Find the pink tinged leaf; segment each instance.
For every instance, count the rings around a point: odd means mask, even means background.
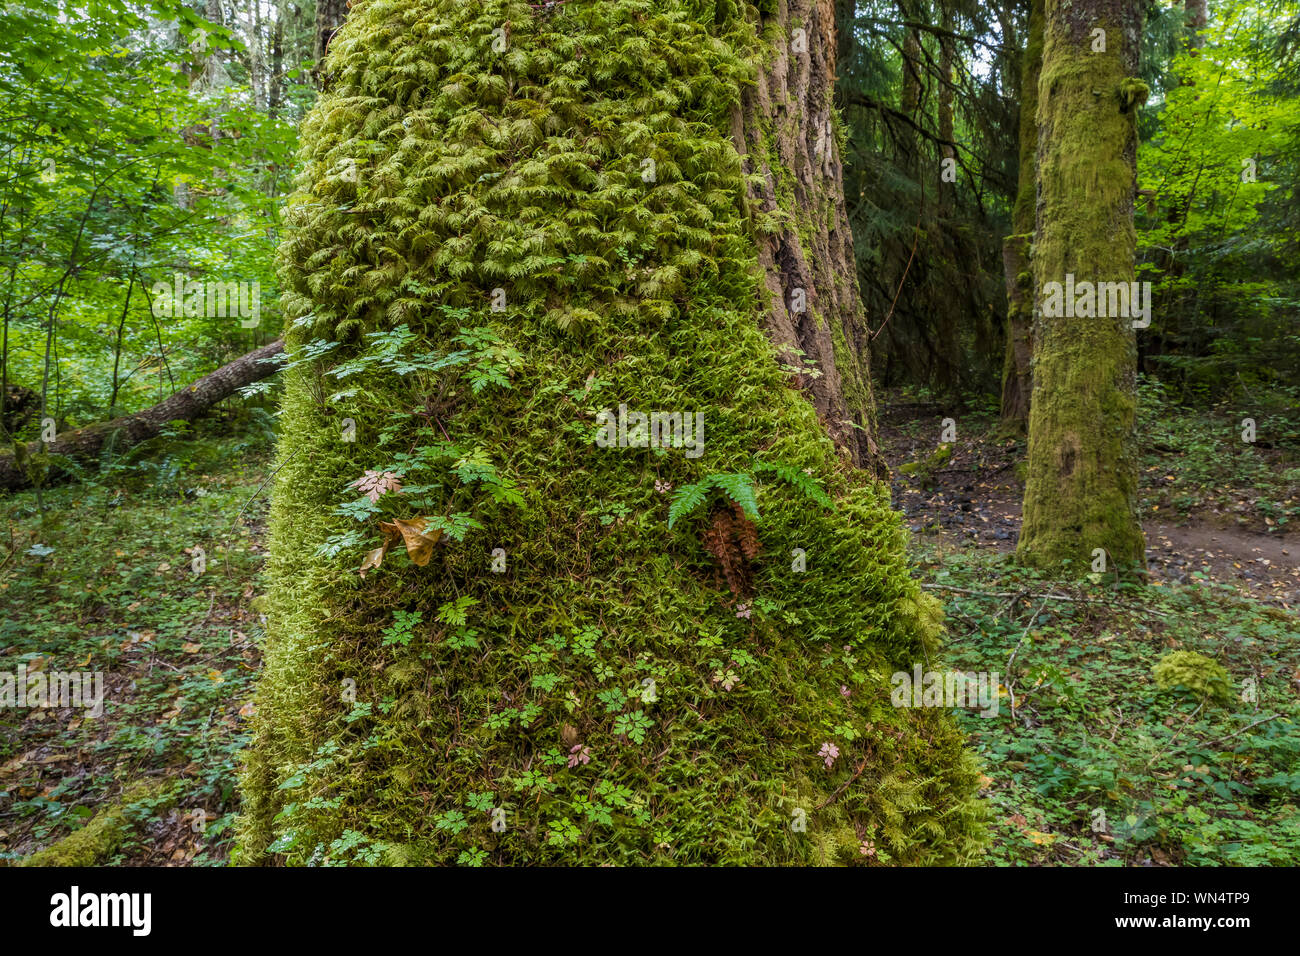
[[[568,768],[576,767],[579,763],[586,764],[590,763],[590,747],[580,744],[575,744],[570,751],[570,755],[568,759]]]
[[[839,755],[838,747],[832,743],[828,742],[824,742],[818,754],[819,757],[823,757],[826,768],[831,769],[835,760]]]
[[[351,483],[370,499],[371,503],[376,503],[383,494],[393,492],[400,492],[402,488],[398,475],[387,471],[381,473],[367,468],[362,477]]]

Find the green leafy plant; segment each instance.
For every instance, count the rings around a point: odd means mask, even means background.
[[[768,474],[791,485],[809,499],[830,510],[835,510],[834,502],[818,482],[806,473],[792,466],[777,462],[756,461],[750,471],[733,473],[710,473],[698,482],[679,487],[670,501],[669,524],[670,529],[679,521],[699,511],[709,498],[711,491],[716,490],[726,499],[740,508],[744,515],[752,521],[760,520],[754,475]]]

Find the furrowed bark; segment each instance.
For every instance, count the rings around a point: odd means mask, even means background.
[[[1012,234],[1004,240],[1003,255],[1008,305],[1005,354],[1002,382],[1001,415],[1003,421],[1022,429],[1027,426],[1032,388],[1032,314],[1034,302],[1029,252],[1034,227],[1037,186],[1036,166],[1038,85],[1041,68],[1043,41],[1043,0],[1031,0],[1027,39],[1022,62],[1020,116],[1019,125],[1019,173],[1017,193],[1012,219]]]
[[[749,199],[765,213],[786,213],[788,225],[775,234],[762,237],[758,251],[770,300],[764,329],[778,345],[788,347],[787,362],[808,372],[796,376],[833,438],[849,452],[854,463],[880,476],[886,472],[873,437],[876,429],[873,397],[869,380],[869,334],[859,294],[852,240],[843,193],[843,168],[835,132],[835,68],[838,45],[835,11],[831,0],[783,0],[777,6],[778,41],[755,86],[747,90],[733,120],[732,139],[746,160],[748,172],[761,172],[764,184],[750,190]]]

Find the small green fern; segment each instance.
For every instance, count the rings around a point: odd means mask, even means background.
[[[673,527],[677,520],[696,511],[707,500],[709,489],[716,488],[742,509],[751,520],[759,520],[756,495],[752,475],[743,473],[711,473],[699,482],[683,486],[674,495],[669,508],[669,529]]]
[[[746,516],[755,522],[760,519],[754,477],[756,473],[767,473],[790,484],[810,499],[832,511],[836,509],[833,500],[817,481],[796,467],[777,462],[755,461],[750,472],[724,473],[710,473],[698,482],[680,487],[671,500],[669,512],[669,529],[673,527],[677,521],[697,511],[707,499],[711,489],[718,489],[730,501],[741,508]]]
[[[836,510],[834,502],[829,495],[816,480],[798,468],[778,462],[756,461],[753,467],[753,473],[769,473],[795,487],[807,497],[831,511]]]

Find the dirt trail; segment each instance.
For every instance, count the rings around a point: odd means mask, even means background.
[[[1014,551],[1020,531],[1022,486],[1015,473],[1018,449],[966,434],[947,466],[935,471],[926,488],[916,479],[898,471],[902,464],[922,457],[926,446],[890,422],[911,421],[914,406],[894,406],[882,412],[882,447],[894,475],[892,486],[894,504],[904,512],[906,526],[923,542],[981,547],[1005,552]],[[1194,515],[1184,520],[1163,519],[1150,514],[1142,521],[1147,540],[1147,563],[1153,582],[1186,583],[1197,571],[1265,601],[1290,609],[1300,608],[1300,535],[1258,532]]]

